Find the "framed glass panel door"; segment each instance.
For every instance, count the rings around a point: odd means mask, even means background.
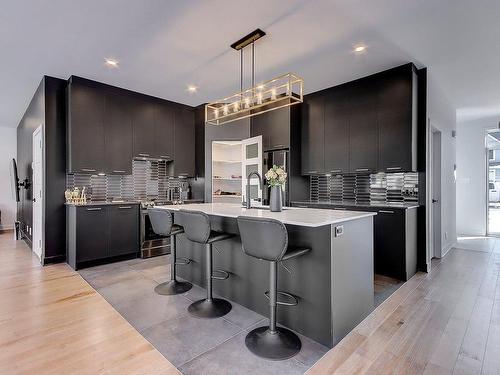
[[[245,202],[247,198],[246,195],[246,191],[247,177],[253,172],[257,172],[262,179],[262,162],[263,158],[262,135],[242,140],[242,182],[242,187],[243,201]],[[254,202],[262,202],[262,189],[260,188],[257,176],[254,174],[250,180],[250,199]]]

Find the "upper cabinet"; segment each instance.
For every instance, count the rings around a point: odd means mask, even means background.
[[[349,138],[349,93],[346,87],[342,86],[325,95],[324,122],[324,154],[325,172],[336,174],[349,172],[349,143],[345,141]]]
[[[144,95],[81,78],[71,76],[68,87],[68,135],[67,170],[70,173],[132,174],[132,159],[137,158],[164,160],[171,162],[169,172],[176,176],[195,176],[195,158],[194,111],[191,107]]]
[[[368,77],[305,96],[303,105],[302,132],[302,174],[306,175],[324,173],[363,173],[416,171],[417,113],[417,78],[416,69],[413,64],[407,64]]]
[[[377,110],[376,106],[377,92],[377,85],[371,80],[363,80],[354,82],[348,92],[350,93],[349,98],[350,103],[349,116],[349,135],[348,139],[349,149],[349,172],[356,173],[372,173],[377,172],[378,144]]]
[[[268,112],[252,117],[251,122],[251,137],[262,135],[263,143],[263,149],[264,151],[290,148],[290,140],[291,108],[287,107]]]
[[[398,171],[415,171],[417,159],[416,153],[417,131],[417,77],[414,66],[410,64],[390,71],[391,74],[382,74],[378,80],[378,91],[377,118],[379,134],[379,157],[378,162],[379,170],[391,172]]]
[[[302,106],[302,130],[301,134],[302,140],[302,174],[314,174],[325,173],[325,111],[325,96],[323,92],[308,95],[304,98],[304,102]]]
[[[174,122],[175,120],[174,136],[175,158],[173,164],[174,176],[179,177],[191,177],[195,176],[195,132],[194,111],[186,108],[177,108],[175,111]]]
[[[104,142],[105,146],[104,159],[105,164],[104,172],[111,174],[132,174],[132,168],[131,164],[132,156],[133,134],[132,124],[130,100],[118,90],[110,89],[106,91],[105,98],[104,127]]]
[[[67,168],[70,172],[93,173],[104,172],[105,139],[104,134],[104,124],[105,98],[100,88],[89,81],[75,77],[71,77],[68,88],[68,130],[67,135],[68,139],[67,146]]]

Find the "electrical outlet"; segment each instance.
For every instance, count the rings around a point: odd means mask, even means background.
[[[448,238],[448,232],[445,232],[444,235],[446,241]]]
[[[335,237],[339,237],[343,235],[344,231],[344,226],[342,225],[338,226],[336,226],[335,229]]]

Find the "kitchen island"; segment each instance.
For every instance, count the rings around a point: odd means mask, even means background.
[[[372,311],[374,295],[373,278],[373,212],[341,211],[307,208],[285,208],[281,213],[272,212],[265,208],[255,208],[247,209],[238,204],[222,203],[206,203],[201,204],[161,206],[157,208],[173,211],[175,223],[182,225],[182,216],[174,213],[182,208],[187,210],[202,211],[210,216],[212,229],[235,234],[233,238],[219,242],[214,247],[214,269],[223,269],[230,273],[230,279],[214,282],[214,293],[238,303],[264,316],[268,316],[268,302],[264,295],[269,285],[269,263],[245,255],[242,251],[236,217],[247,216],[277,219],[286,225],[289,235],[289,246],[311,248],[307,255],[286,261],[278,271],[278,290],[285,291],[298,297],[299,305],[291,307],[279,306],[277,322],[331,348]],[[177,251],[178,257],[186,257],[193,260],[189,265],[179,266],[177,272],[180,277],[204,288],[204,246],[189,241],[184,235],[178,235]]]

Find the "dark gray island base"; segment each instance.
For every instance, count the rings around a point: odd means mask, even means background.
[[[290,293],[298,297],[299,305],[290,307],[278,306],[278,322],[283,325],[329,347],[333,347],[337,343],[373,310],[374,293],[373,284],[373,236],[364,234],[373,232],[373,215],[357,212],[350,218],[333,218],[334,223],[312,226],[311,221],[301,225],[287,223],[290,215],[282,221],[288,229],[290,246],[306,247],[312,250],[304,256],[283,262],[283,266],[278,266],[278,290]],[[233,204],[235,211],[242,211],[234,216],[232,212],[226,215],[228,205],[218,204],[206,204],[183,207],[188,209],[205,211],[211,217],[212,229],[235,234],[233,238],[215,244],[213,256],[214,269],[222,269],[230,272],[230,278],[224,281],[214,280],[214,293],[234,301],[264,316],[268,316],[268,301],[263,293],[269,289],[269,263],[245,255],[242,250],[237,225],[236,216],[262,211],[263,215],[276,218],[284,213],[271,213],[265,210],[246,210]],[[179,276],[201,287],[205,287],[204,274],[205,251],[204,246],[191,242],[183,235],[177,235],[177,252],[179,257],[186,257],[193,260],[189,265],[177,267]],[[295,217],[301,211],[299,216],[303,217],[315,214],[316,209],[294,209]],[[180,207],[164,206],[173,212],[176,223],[182,225],[181,215],[174,215]],[[224,213],[217,212],[217,205],[221,206]],[[343,226],[343,233],[335,235],[339,230]],[[336,211],[332,211],[332,215],[339,215]],[[207,207],[211,209],[200,209],[201,206]]]

